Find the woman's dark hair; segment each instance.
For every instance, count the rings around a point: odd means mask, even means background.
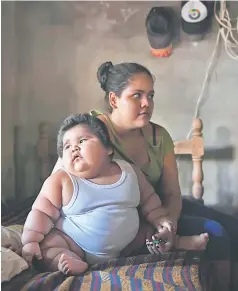
[[[91,132],[97,136],[106,148],[109,148],[111,145],[109,134],[106,125],[99,119],[87,113],[83,113],[85,114],[77,114],[68,116],[62,123],[58,132],[57,139],[57,152],[60,158],[62,158],[63,152],[63,138],[65,133],[70,129],[78,125],[83,125],[88,127]]]
[[[136,63],[122,63],[114,65],[110,62],[104,62],[98,69],[97,73],[97,77],[102,89],[106,92],[105,99],[106,102],[109,106],[108,105],[110,112],[112,109],[109,104],[109,94],[110,92],[114,92],[117,96],[120,96],[122,92],[128,85],[130,79],[136,74],[140,73],[144,73],[148,75],[153,81],[154,79],[152,75],[148,69],[141,65]]]

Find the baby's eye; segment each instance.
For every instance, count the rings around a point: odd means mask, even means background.
[[[68,144],[64,146],[65,151],[66,150],[70,148],[70,145]]]
[[[81,144],[87,140],[85,139],[81,139],[79,143]]]
[[[137,93],[133,94],[133,97],[136,98],[140,98],[141,94],[140,96],[140,93]]]

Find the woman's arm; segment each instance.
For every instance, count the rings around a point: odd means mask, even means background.
[[[164,198],[165,207],[168,209],[170,216],[173,220],[177,222],[179,218],[182,207],[182,203],[181,194],[178,176],[178,172],[177,165],[174,152],[172,151],[167,154],[164,158],[163,170],[162,171],[160,181],[160,191],[161,191]]]
[[[140,204],[138,208],[138,209],[147,221],[153,225],[158,231],[165,226],[172,231],[171,226],[172,222],[169,221],[168,216],[168,209],[167,209],[163,206],[159,197],[153,188],[139,168],[138,169],[135,165],[131,165],[133,168],[137,176],[138,183],[140,191]]]
[[[174,152],[174,143],[170,135],[165,128],[155,124],[154,125],[156,128],[156,139],[160,140],[162,136],[163,144],[163,151],[158,151],[158,159],[163,158],[163,166],[159,182],[156,188],[157,192],[162,194],[164,206],[168,209],[169,214],[170,218],[174,222],[175,230],[176,232],[176,227],[178,219],[179,219],[182,206],[181,194],[178,176],[178,172],[176,160]],[[150,134],[153,135],[153,128],[150,127]],[[163,157],[160,156],[163,154]]]

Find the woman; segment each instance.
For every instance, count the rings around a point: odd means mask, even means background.
[[[139,64],[131,63],[123,63],[114,65],[110,62],[106,62],[99,67],[97,75],[101,87],[105,92],[105,100],[108,104],[109,114],[101,114],[95,111],[91,112],[106,123],[110,133],[116,157],[125,159],[139,166],[147,177],[150,182],[156,189],[170,212],[175,231],[177,230],[180,235],[193,235],[201,232],[201,229],[209,232],[212,237],[215,236],[221,239],[227,239],[225,228],[230,237],[237,245],[238,237],[237,219],[223,214],[204,206],[199,203],[183,200],[183,208],[178,178],[178,175],[173,142],[166,129],[156,124],[150,122],[154,107],[154,79],[149,70]],[[218,257],[217,253],[212,249],[206,251],[214,258]],[[225,256],[224,248],[224,244],[221,245],[222,253],[220,256]],[[204,218],[191,217],[198,214],[204,216]],[[215,218],[219,223],[207,220]],[[189,214],[189,217],[185,217],[184,214]],[[227,248],[229,248],[229,242],[227,241]],[[211,239],[209,245],[213,244]]]
[[[156,124],[150,122],[154,107],[154,78],[148,69],[138,64],[132,63],[123,63],[114,65],[110,62],[106,62],[99,67],[97,74],[98,80],[102,88],[105,92],[105,100],[108,106],[109,114],[101,114],[95,111],[91,112],[99,118],[104,121],[108,128],[114,148],[115,156],[126,160],[139,166],[146,176],[150,183],[154,186],[165,205],[169,210],[174,232],[181,236],[187,236],[199,234],[205,232],[209,232],[209,240],[206,251],[207,257],[212,260],[216,260],[221,261],[215,266],[222,269],[223,277],[217,281],[217,289],[227,290],[227,285],[229,281],[229,265],[228,261],[233,257],[237,262],[238,254],[238,220],[231,216],[220,213],[199,203],[181,199],[180,186],[179,186],[177,166],[174,151],[174,147],[172,139],[166,129]],[[136,243],[145,238],[151,239],[151,230],[148,225],[141,223],[141,228],[138,234]],[[230,239],[233,246],[231,255],[230,243]],[[196,215],[204,217],[202,218],[196,217]],[[131,245],[132,249],[136,245]]]

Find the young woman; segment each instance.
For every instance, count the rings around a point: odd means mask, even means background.
[[[238,239],[238,220],[232,216],[226,215],[198,203],[186,200],[181,198],[177,167],[174,152],[174,147],[172,139],[166,129],[154,123],[150,122],[154,107],[154,78],[148,69],[136,63],[123,63],[114,65],[110,62],[106,62],[99,67],[97,75],[101,87],[105,92],[105,100],[108,105],[108,114],[102,114],[96,111],[92,111],[91,114],[95,115],[106,123],[108,127],[116,156],[124,159],[140,167],[146,176],[148,180],[157,191],[170,213],[174,229],[180,235],[192,235],[204,232],[208,232],[210,237],[207,247],[207,255],[213,259],[221,259],[228,258],[230,254],[230,238],[233,244],[237,247]],[[238,259],[238,251],[236,247],[236,255]]]

